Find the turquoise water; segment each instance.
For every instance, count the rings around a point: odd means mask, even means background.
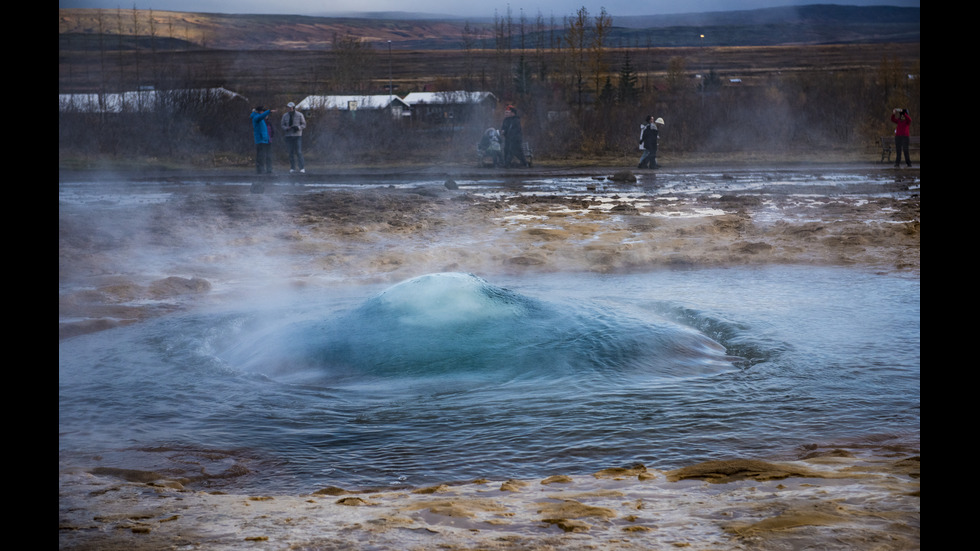
[[[183,473],[204,487],[307,492],[330,485],[348,488],[430,484],[478,478],[520,478],[583,473],[636,463],[663,470],[713,458],[786,456],[805,445],[844,442],[918,441],[920,417],[920,285],[918,277],[852,268],[778,267],[681,270],[624,275],[558,274],[483,279],[463,274],[434,274],[397,285],[296,290],[263,300],[231,301],[103,332],[62,340],[59,345],[59,443],[61,460]]]

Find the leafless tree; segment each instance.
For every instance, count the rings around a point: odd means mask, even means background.
[[[606,60],[606,37],[612,26],[612,18],[603,6],[600,11],[599,15],[595,16],[591,34],[589,41],[590,65],[594,82],[594,90],[597,97],[600,93],[601,83],[604,77],[608,75],[609,69],[608,63]]]
[[[566,19],[565,38],[564,43],[566,47],[563,58],[563,67],[569,87],[574,90],[576,104],[581,108],[584,104],[584,90],[585,78],[584,69],[586,65],[588,17],[588,10],[583,6],[578,10],[574,16],[570,16]]]
[[[360,38],[350,34],[343,36],[333,33],[332,50],[336,64],[334,69],[333,82],[338,91],[343,91],[351,93],[359,93],[365,91],[369,72],[366,70],[370,65],[375,52]]]

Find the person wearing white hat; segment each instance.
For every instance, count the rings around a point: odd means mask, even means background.
[[[638,168],[659,168],[660,166],[657,162],[657,153],[659,137],[659,128],[665,124],[663,118],[653,119],[652,115],[646,117],[646,125],[641,134],[641,139],[640,144],[644,152],[639,163]]]
[[[284,131],[284,138],[289,155],[290,165],[290,173],[296,172],[305,173],[305,165],[302,150],[302,133],[306,126],[306,122],[305,118],[301,112],[296,111],[294,101],[287,104],[288,111],[283,115],[281,122],[281,126]]]

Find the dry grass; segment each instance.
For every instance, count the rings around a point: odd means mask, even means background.
[[[330,75],[336,62],[332,51],[269,51],[199,50],[170,52],[115,52],[108,58],[112,66],[109,75],[103,76],[101,66],[104,61],[98,51],[78,52],[61,51],[59,58],[59,89],[61,93],[96,91],[108,77],[110,85],[124,74],[126,78],[178,78],[185,87],[223,86],[245,95],[261,95],[330,93]],[[920,62],[920,43],[862,44],[846,45],[685,48],[635,48],[629,50],[631,63],[642,85],[652,84],[665,76],[672,58],[682,59],[687,72],[693,74],[712,70],[724,79],[741,78],[744,85],[761,82],[769,75],[817,71],[874,71],[886,56],[912,68]],[[519,52],[500,54],[493,51],[414,50],[391,52],[390,75],[388,53],[375,52],[363,66],[363,77],[369,88],[365,93],[382,93],[390,77],[400,95],[427,85],[457,82],[469,75],[477,80],[489,67],[511,66]],[[527,51],[529,63],[536,64],[539,58],[553,58],[555,53]],[[624,49],[610,49],[609,57],[615,65],[626,55]],[[121,61],[124,68],[120,71],[116,64]]]

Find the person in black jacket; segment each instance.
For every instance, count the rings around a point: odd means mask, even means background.
[[[508,105],[505,111],[505,114],[501,129],[501,133],[504,139],[503,166],[509,169],[511,157],[516,158],[522,167],[529,167],[523,152],[523,138],[521,125],[519,117],[514,106]]]
[[[659,129],[664,123],[663,118],[657,118],[654,122],[651,114],[646,119],[647,124],[642,133],[640,143],[643,147],[644,152],[639,163],[638,168],[659,168],[660,166],[657,162],[657,153],[659,137]]]

